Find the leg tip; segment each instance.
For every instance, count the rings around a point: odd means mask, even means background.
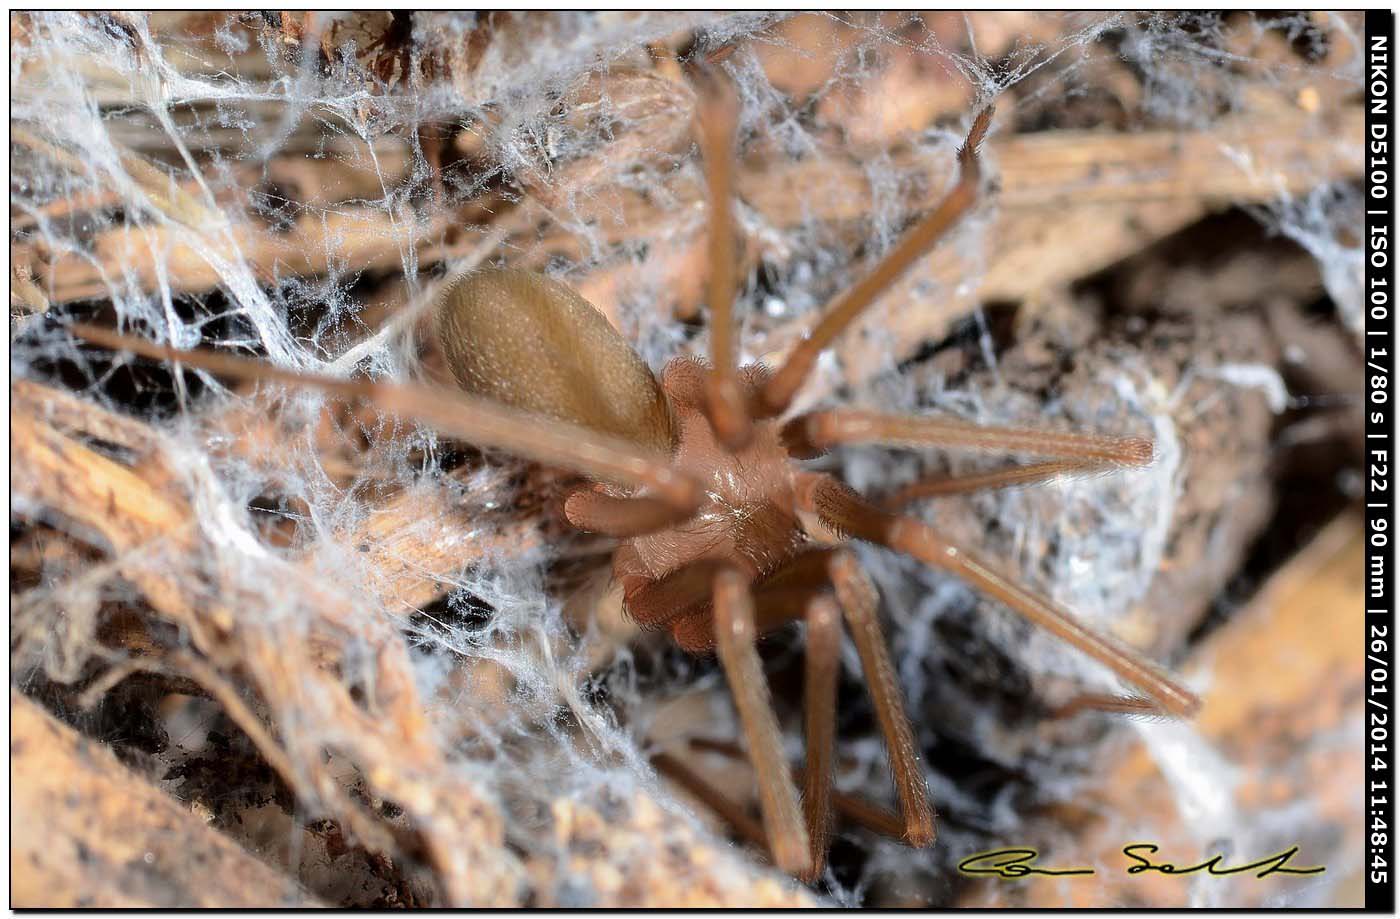
[[[936,833],[931,829],[914,833],[907,833],[904,840],[908,846],[918,849],[923,849],[931,847],[936,840]]]
[[[824,871],[824,859],[817,859],[804,871],[793,875],[804,884],[809,885],[816,883],[821,877]]]
[[[806,848],[804,840],[801,844],[783,845],[775,846],[774,859],[779,868],[786,873],[808,883],[807,877],[817,871],[813,858]]]
[[[931,814],[928,819],[911,823],[905,828],[904,842],[912,848],[922,849],[932,846],[937,836]]]

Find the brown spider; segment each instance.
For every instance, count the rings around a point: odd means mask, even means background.
[[[868,275],[838,298],[774,373],[759,364],[736,368],[730,175],[735,118],[732,97],[711,88],[703,97],[700,124],[709,193],[711,365],[685,356],[669,362],[659,379],[595,308],[562,283],[524,271],[494,269],[467,273],[445,286],[432,305],[442,355],[465,393],[417,384],[391,384],[305,375],[209,351],[177,351],[104,330],[74,324],[74,333],[93,342],[237,377],[316,386],[344,399],[368,399],[389,411],[417,418],[452,436],[590,476],[596,483],[569,495],[564,512],[574,526],[620,539],[613,565],[630,615],[645,628],[665,628],[689,652],[717,652],[735,701],[759,787],[762,828],[730,806],[726,815],[766,841],[779,868],[811,881],[823,869],[833,808],[920,847],[934,840],[934,820],[916,745],[877,618],[877,592],[849,549],[830,545],[832,533],[867,540],[951,572],[1086,653],[1142,692],[1145,698],[1089,697],[1088,707],[1188,716],[1199,706],[1197,698],[1138,653],[1080,624],[1069,612],[1034,594],[920,521],[872,504],[830,476],[806,471],[796,461],[845,443],[962,447],[1040,455],[1048,461],[1000,472],[921,483],[906,495],[947,494],[1039,481],[1060,475],[1152,462],[1149,440],[978,426],[954,420],[835,409],[782,417],[822,351],[883,291],[974,205],[979,184],[978,148],[990,124],[991,107],[979,112],[959,153],[960,178],[936,209],[916,223]],[[841,619],[854,639],[892,766],[899,817],[832,792],[832,766]],[[805,710],[806,759],[799,798],[754,642],[760,635],[796,618],[806,621]],[[676,759],[662,755],[655,765],[725,811],[724,801]]]

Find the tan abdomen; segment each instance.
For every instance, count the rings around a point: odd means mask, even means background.
[[[434,315],[437,338],[453,376],[463,389],[523,410],[583,426],[670,454],[673,440],[671,417],[660,388],[648,366],[595,308],[566,285],[529,271],[489,269],[468,273],[448,284],[439,295]]]

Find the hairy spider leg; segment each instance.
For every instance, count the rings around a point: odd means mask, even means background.
[[[784,424],[783,441],[790,451],[803,458],[820,455],[833,446],[845,444],[872,444],[907,447],[936,447],[1018,453],[1055,458],[1050,461],[961,476],[924,478],[900,490],[883,501],[892,510],[919,498],[943,496],[1042,482],[1057,477],[1091,475],[1119,468],[1150,466],[1155,446],[1150,438],[1073,433],[1002,426],[984,426],[953,418],[891,414],[851,409],[820,410],[797,416]]]
[[[802,879],[808,882],[814,881],[823,871],[830,843],[831,823],[831,800],[836,719],[837,683],[840,666],[840,613],[837,605],[829,596],[817,595],[810,599],[806,615],[806,655],[804,665],[804,736],[806,767],[801,780],[803,788],[802,806],[810,842],[811,864]]]
[[[891,514],[865,501],[842,483],[826,475],[806,473],[799,478],[798,504],[838,531],[907,554],[927,564],[952,573],[1088,655],[1143,692],[1164,713],[1178,717],[1189,717],[1199,709],[1200,699],[1142,655],[1111,638],[1083,625],[1068,611],[1028,591],[971,552],[952,543],[915,518]]]
[[[769,800],[795,792],[794,777],[802,784],[801,807],[810,857],[806,870],[794,872],[803,882],[813,882],[824,870],[831,830],[837,682],[840,666],[839,659],[841,620],[837,604],[828,593],[808,593],[799,600],[802,610],[787,618],[803,618],[806,623],[806,648],[803,707],[806,768],[796,775],[779,764],[776,768],[787,774],[778,778],[755,765],[755,776],[760,789],[760,806],[766,816]],[[801,840],[781,841],[773,837],[758,840],[778,859],[777,850],[797,845]],[[715,808],[727,820],[735,805],[726,798],[724,808]],[[779,595],[759,593],[754,605],[761,611],[767,598]],[[732,746],[722,751],[739,759],[746,759],[741,749]],[[748,838],[746,827],[740,822],[730,821],[742,837]],[[773,742],[781,751],[781,734],[775,721]],[[792,591],[781,593],[784,602],[794,596]],[[719,794],[711,788],[707,794]]]
[[[1150,465],[1155,449],[1150,438],[1073,433],[1004,426],[985,426],[955,418],[882,413],[856,409],[820,410],[796,416],[784,425],[783,442],[797,455],[804,458],[820,455],[832,446],[855,444],[912,447],[941,447],[1028,454],[1082,464],[1130,467]]]
[[[343,400],[363,399],[396,416],[417,418],[444,433],[481,446],[502,449],[522,457],[635,488],[651,489],[654,500],[666,503],[682,516],[691,516],[700,505],[704,493],[700,483],[671,465],[667,457],[656,455],[632,443],[582,426],[540,417],[493,401],[438,387],[350,380],[284,370],[259,360],[237,357],[209,349],[180,350],[154,344],[144,339],[74,322],[68,329],[79,338],[112,350],[126,350],[147,358],[181,363],[219,375],[250,381],[278,382],[319,389]]]
[[[815,328],[791,351],[782,367],[767,381],[755,410],[760,418],[774,417],[783,413],[806,380],[821,353],[886,289],[900,277],[970,210],[977,198],[980,175],[978,148],[986,135],[994,109],[989,105],[975,117],[967,138],[958,153],[959,179],[934,211],[915,224],[871,271],[829,305]]]
[[[812,869],[809,837],[798,808],[796,788],[782,748],[782,736],[772,706],[767,683],[757,651],[753,597],[746,577],[737,569],[725,568],[716,574],[713,588],[714,630],[717,649],[740,719],[759,787],[761,810],[766,836],[777,866],[792,875],[805,875]]]
[[[681,645],[688,650],[708,651],[713,647],[713,630],[709,627],[711,592],[715,574],[724,566],[723,562],[712,559],[701,559],[682,566],[658,579],[645,581],[624,591],[624,603],[629,615],[643,628],[651,630],[671,628],[686,618],[702,617],[706,625],[704,633],[706,639],[698,649]]]
[[[905,831],[904,822],[898,814],[858,796],[839,791],[832,786],[830,793],[832,809],[836,815],[861,827],[889,838],[901,840]],[[733,742],[708,738],[691,738],[688,743],[691,748],[700,751],[715,752],[737,760],[746,760],[743,750]],[[805,784],[807,771],[803,766],[793,766],[794,777],[797,782]],[[745,839],[743,828],[736,826],[736,832]]]
[[[1066,719],[1085,711],[1096,711],[1134,715],[1151,715],[1160,714],[1159,709],[1149,700],[1133,697],[1101,693],[1086,692],[1077,695],[1050,711],[1049,717],[1056,719]]]
[[[903,705],[902,695],[878,618],[878,592],[849,550],[840,550],[832,555],[829,572],[858,653],[884,739],[893,773],[900,813],[904,823],[903,840],[918,849],[931,845],[935,838],[934,815],[920,762],[919,749]]]
[[[732,202],[734,147],[737,118],[737,103],[732,86],[717,73],[706,69],[701,79],[701,98],[697,113],[705,169],[708,200],[708,229],[709,269],[707,285],[711,361],[712,367],[705,381],[704,411],[721,443],[734,452],[746,446],[752,438],[752,422],[747,405],[748,398],[737,374],[737,335],[733,309],[737,284]]]
[[[881,502],[885,509],[894,511],[923,498],[945,497],[1041,483],[1057,479],[1093,475],[1111,471],[1114,467],[1092,462],[1051,461],[1047,462],[1012,466],[1001,469],[955,476],[931,476],[917,480],[884,497]]]
[[[680,523],[693,515],[693,508],[680,506],[663,498],[646,496],[624,497],[610,495],[591,488],[580,488],[569,494],[564,505],[565,515],[572,525],[584,531],[620,538],[631,538],[649,534]]]
[[[649,757],[653,768],[689,792],[721,817],[735,832],[740,838],[761,849],[768,851],[768,843],[763,827],[742,808],[674,755],[662,752]]]
[[[804,702],[807,767],[804,779],[804,808],[814,862],[804,878],[814,879],[824,866],[830,823],[832,764],[836,719],[835,682],[839,669],[839,622],[830,615],[839,609],[855,644],[890,761],[900,813],[900,828],[894,835],[915,848],[930,845],[935,838],[934,815],[919,759],[919,753],[878,617],[878,592],[848,549],[823,549],[800,554],[756,589],[756,634],[771,630],[794,618],[804,617],[808,628]],[[832,588],[836,594],[835,610],[826,593]],[[782,792],[775,785],[762,802]],[[757,770],[763,783],[764,770]]]

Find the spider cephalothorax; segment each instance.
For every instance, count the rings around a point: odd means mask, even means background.
[[[215,353],[177,351],[91,327],[73,327],[89,340],[236,376],[310,385],[420,419],[446,434],[584,474],[594,483],[570,495],[564,511],[574,526],[618,538],[613,564],[630,613],[642,626],[668,629],[687,650],[717,652],[732,692],[758,782],[763,825],[748,833],[767,842],[779,867],[809,879],[822,871],[833,808],[917,846],[933,841],[934,819],[914,739],[877,617],[878,595],[850,550],[832,542],[832,536],[868,540],[953,573],[1098,660],[1143,694],[1139,697],[1098,697],[1098,707],[1188,715],[1198,705],[1193,695],[1135,652],[1081,625],[1069,612],[1034,594],[920,521],[869,502],[836,479],[804,469],[799,461],[842,443],[925,445],[1000,450],[1044,456],[1046,461],[1001,472],[932,482],[922,493],[950,494],[1152,461],[1152,442],[1133,438],[981,427],[953,419],[832,409],[788,416],[788,408],[823,349],[973,206],[980,182],[977,149],[990,125],[991,107],[979,113],[959,154],[960,177],[937,208],[914,224],[872,270],[828,307],[815,327],[771,374],[761,366],[737,367],[732,311],[734,285],[729,169],[734,128],[732,104],[715,82],[706,82],[701,124],[709,193],[711,363],[678,357],[658,377],[598,312],[565,284],[528,272],[500,268],[466,273],[445,284],[432,303],[432,323],[446,364],[462,389],[309,376]],[[839,636],[843,620],[856,646],[891,762],[899,807],[898,817],[832,793]],[[794,619],[806,622],[805,753],[800,803],[754,643],[760,634]],[[660,755],[653,762],[709,800],[721,800],[673,757]]]

